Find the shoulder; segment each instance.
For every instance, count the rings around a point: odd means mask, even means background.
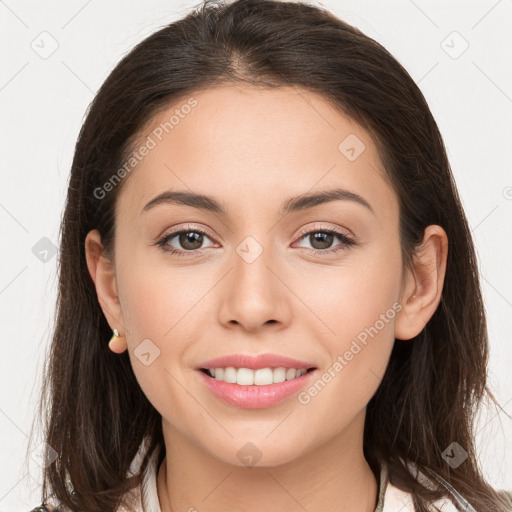
[[[460,508],[468,512],[476,512],[470,504],[451,486],[443,479],[439,476],[434,474],[435,480],[428,477],[416,469],[414,465],[410,464],[410,470],[422,484],[431,489],[437,489],[442,491],[443,496],[428,506],[429,512],[459,512]],[[392,512],[399,510],[402,512],[414,512],[416,511],[411,493],[403,490],[390,483],[388,469],[385,464],[382,468],[381,481],[383,485],[382,497],[375,512]]]
[[[147,510],[152,511],[160,511],[158,500],[156,479],[158,468],[159,449],[154,449],[149,458],[149,462],[144,472],[140,473],[141,469],[141,464],[149,446],[149,441],[145,438],[141,444],[138,451],[131,464],[127,474],[127,478],[141,473],[141,484],[122,496],[122,503],[116,510],[116,512],[142,512]],[[68,508],[58,503],[54,506],[44,503],[29,512],[71,512]]]
[[[415,512],[415,508],[413,503],[411,494],[400,489],[388,483],[383,504],[383,508],[377,509],[376,512],[394,512],[399,509],[402,512]],[[457,492],[457,495],[450,494],[448,490],[445,496],[429,505],[428,512],[459,512],[462,510],[469,512],[476,512],[474,508],[462,497]],[[512,491],[497,490],[497,492],[510,506],[512,512]]]
[[[414,465],[410,464],[411,471],[420,482],[428,488],[441,490],[443,496],[428,506],[428,512],[458,512],[463,509],[466,512],[476,512],[472,505],[451,485],[437,473],[431,471],[431,475],[427,477],[424,473],[418,471]],[[382,468],[381,481],[381,494],[376,512],[394,512],[399,509],[402,512],[416,512],[411,493],[403,490],[393,485],[389,480],[388,468],[385,464]],[[512,511],[512,491],[496,490],[499,495],[511,506],[510,510]]]
[[[388,483],[385,494],[382,512],[393,512],[399,510],[402,512],[412,512],[416,511],[413,501],[411,493],[402,490]],[[452,498],[447,494],[440,499],[429,505],[429,512],[459,512],[460,509],[457,508]],[[463,508],[468,511],[475,511],[471,508]],[[461,502],[455,501],[461,505],[466,506]]]

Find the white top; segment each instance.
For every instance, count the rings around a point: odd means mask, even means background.
[[[158,450],[154,450],[141,484],[140,488],[135,489],[130,496],[132,500],[128,508],[120,507],[117,512],[161,512],[157,491],[158,457]],[[378,504],[374,512],[415,512],[411,494],[401,490],[389,483],[387,466],[383,465],[381,469]],[[458,503],[466,512],[476,512],[472,506],[460,496],[450,484],[437,475],[441,488],[446,489],[446,496],[430,505],[429,510],[433,512],[458,512],[457,508],[448,496],[451,495],[454,501]],[[435,488],[432,481],[420,472],[418,479],[428,487]],[[132,464],[132,468],[141,461],[141,451]]]

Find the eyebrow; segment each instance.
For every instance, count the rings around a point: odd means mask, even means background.
[[[278,213],[282,215],[311,208],[319,205],[337,200],[346,200],[355,202],[365,207],[375,215],[373,208],[364,198],[357,194],[342,188],[337,188],[314,193],[306,194],[288,199],[282,206]],[[169,204],[184,205],[208,211],[222,215],[227,215],[227,211],[223,205],[211,196],[184,191],[175,191],[169,190],[160,194],[147,203],[144,207],[141,214],[161,204]]]

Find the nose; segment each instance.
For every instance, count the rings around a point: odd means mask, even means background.
[[[283,329],[290,322],[291,310],[289,300],[290,291],[284,283],[286,278],[280,270],[279,264],[275,261],[271,261],[270,252],[264,249],[262,253],[251,262],[252,258],[246,258],[243,252],[235,252],[230,262],[231,270],[221,284],[219,291],[219,320],[224,326],[241,325],[245,330],[254,332],[260,329],[265,325],[272,326],[276,329]]]

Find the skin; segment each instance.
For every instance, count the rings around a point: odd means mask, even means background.
[[[385,178],[377,150],[368,132],[319,95],[294,87],[267,89],[236,85],[224,85],[194,93],[198,104],[131,172],[118,198],[116,214],[116,241],[113,261],[103,255],[99,231],[90,231],[85,242],[89,271],[96,287],[99,302],[111,327],[119,329],[121,337],[110,346],[115,353],[128,349],[136,377],[145,394],[161,415],[167,455],[158,471],[158,494],[163,512],[192,510],[297,511],[330,511],[373,512],[377,503],[378,481],[363,456],[363,430],[367,404],[375,393],[386,368],[395,339],[409,339],[419,334],[439,305],[445,273],[448,242],[442,227],[429,225],[413,271],[402,271],[398,229],[399,214],[397,197]],[[210,358],[235,353],[275,353],[314,362],[322,374],[347,350],[358,334],[374,324],[394,304],[401,304],[401,309],[308,404],[300,404],[295,395],[279,405],[264,409],[243,409],[224,404],[207,390],[194,368]],[[376,214],[354,201],[337,200],[285,215],[277,212],[289,197],[338,187],[345,188],[364,197]],[[182,205],[163,204],[141,214],[144,205],[161,192],[172,189],[212,195],[227,208],[227,216]],[[177,257],[152,244],[185,223],[208,232],[193,256]],[[301,227],[313,232],[336,228],[351,234],[358,244],[333,253],[325,252],[344,243],[336,237],[322,247],[312,236],[299,234]],[[264,252],[250,264],[235,251],[247,235],[256,238]],[[352,162],[337,147],[351,133],[365,143],[365,150]],[[142,340],[149,338],[161,354],[147,367],[133,353]],[[262,455],[255,465],[248,468],[236,454],[250,441]],[[155,117],[143,137],[168,118],[185,100]],[[167,245],[186,252],[178,237],[169,240]],[[323,249],[324,254],[311,254],[311,248]]]

